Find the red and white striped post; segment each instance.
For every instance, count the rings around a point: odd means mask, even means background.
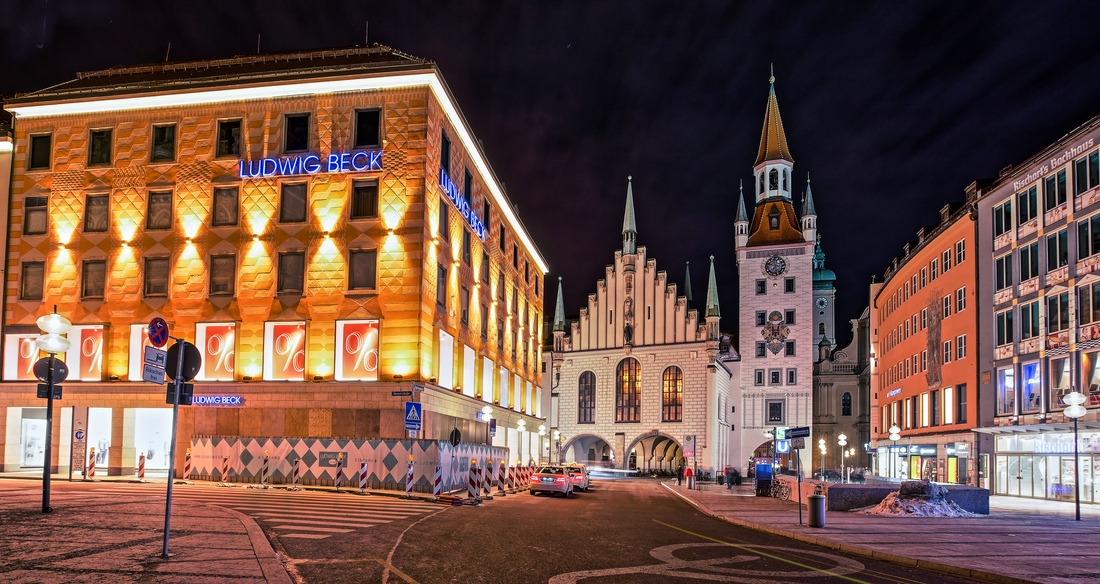
[[[341,486],[343,475],[344,454],[339,452],[337,460],[336,473],[334,478],[334,482],[335,490],[339,491]]]
[[[507,486],[508,491],[514,493],[515,491],[515,469],[514,465],[508,467],[506,476]]]
[[[529,487],[532,478],[533,470],[531,466],[525,466],[525,486]]]
[[[292,482],[292,486],[297,487],[301,474],[301,458],[297,458],[293,461]]]
[[[436,465],[435,470],[434,477],[434,481],[433,496],[437,499],[441,496],[442,492],[442,471],[440,465]]]
[[[359,472],[359,484],[360,494],[365,494],[367,483],[367,462],[362,462]]]
[[[190,448],[187,448],[185,455],[183,481],[189,481],[191,477],[192,471],[192,453]]]
[[[139,481],[144,481],[145,471],[145,466],[146,458],[144,453],[141,453],[139,456],[137,472],[137,477]]]
[[[414,459],[413,455],[410,455],[407,467],[406,480],[406,497],[411,499],[414,486]]]
[[[270,465],[269,466],[270,452],[265,450],[262,464],[261,473],[261,486],[266,487],[268,478]]]
[[[93,446],[90,450],[90,459],[88,464],[86,473],[87,479],[95,479],[95,470],[96,454],[95,449]]]
[[[221,480],[224,484],[229,482],[229,467],[230,469],[229,460],[229,456],[223,456],[222,468],[221,475]]]
[[[468,475],[467,496],[472,499],[476,498],[477,494],[475,479],[476,475],[476,459],[471,459],[468,469]]]
[[[481,485],[483,492],[483,498],[487,500],[491,500],[493,499],[491,486],[494,473],[493,463],[492,459],[488,459]]]
[[[504,460],[500,460],[497,468],[499,473],[496,476],[497,494],[500,496],[506,496],[505,484],[506,468]]]

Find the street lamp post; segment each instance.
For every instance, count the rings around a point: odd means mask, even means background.
[[[846,458],[851,457],[855,458],[855,451],[854,447],[844,452],[845,463],[846,462]],[[846,465],[847,469],[846,480],[847,484],[851,482],[851,470],[852,470],[850,465]]]
[[[896,443],[900,438],[900,428],[895,424],[888,429],[889,433],[889,439],[892,443],[890,456],[888,460],[891,466],[890,473],[891,477],[896,474]]]
[[[486,445],[491,446],[491,424],[493,409],[491,406],[487,405],[481,409],[482,417],[486,424]]]
[[[56,306],[55,312],[37,319],[36,324],[44,333],[35,340],[36,348],[49,354],[46,369],[46,388],[47,392],[46,431],[44,451],[43,490],[42,513],[48,513],[52,511],[50,504],[50,485],[52,465],[52,435],[53,403],[55,382],[64,380],[55,378],[55,369],[58,363],[55,362],[55,355],[68,350],[71,345],[70,341],[61,335],[67,333],[71,328],[70,321],[56,313]]]
[[[838,443],[841,448],[841,459],[842,463],[841,474],[841,482],[844,482],[845,468],[845,462],[846,452],[844,448],[848,443],[847,438],[845,434],[840,434],[838,437]]]
[[[553,444],[554,450],[557,455],[557,463],[561,464],[561,463],[565,462],[562,459],[560,447],[561,441],[561,434],[559,430],[555,429],[553,431]],[[551,457],[551,462],[553,462],[553,457]]]
[[[542,458],[544,439],[546,435],[546,429],[545,425],[540,425],[538,433],[539,439],[539,465],[543,464]]]
[[[825,481],[826,478],[825,471],[826,440],[822,437],[818,442],[820,454],[821,480]]]
[[[1074,479],[1075,501],[1075,517],[1078,522],[1081,517],[1080,510],[1080,487],[1078,469],[1079,464],[1078,441],[1078,420],[1086,413],[1086,409],[1081,405],[1086,402],[1086,397],[1081,393],[1074,390],[1062,398],[1064,403],[1068,404],[1063,413],[1067,417],[1072,418],[1074,423]]]

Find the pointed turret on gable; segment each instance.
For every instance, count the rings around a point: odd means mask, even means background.
[[[632,177],[628,175],[628,186],[625,212],[623,226],[623,246],[622,251],[623,255],[631,255],[636,253],[637,227],[636,223],[632,193]]]
[[[810,242],[815,242],[817,238],[816,220],[817,216],[813,201],[809,175],[807,175],[807,180],[806,189],[803,202],[803,207],[801,219],[803,233],[805,241]]]
[[[737,247],[742,247],[747,244],[750,223],[746,210],[743,193],[743,183],[740,187],[737,214],[735,222],[735,235]]]
[[[685,295],[687,303],[687,308],[690,310],[693,306],[693,297],[691,285],[690,262],[686,262],[685,273]]]

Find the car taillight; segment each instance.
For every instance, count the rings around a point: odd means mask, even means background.
[[[556,483],[563,483],[565,482],[565,478],[563,477],[557,477],[555,480]]]

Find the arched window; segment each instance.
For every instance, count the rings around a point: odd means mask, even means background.
[[[663,372],[662,391],[662,422],[678,422],[682,421],[683,390],[683,376],[682,371],[677,367],[673,366],[668,368]]]
[[[594,373],[590,371],[585,371],[581,375],[578,381],[578,424],[594,423],[595,398],[596,390],[596,378]]]
[[[630,357],[620,362],[617,368],[616,381],[616,422],[638,422],[640,418],[640,366],[637,360]]]
[[[769,173],[769,190],[778,190],[779,186],[779,174],[777,169],[772,169]]]
[[[788,187],[789,174],[788,170],[784,169],[782,176],[782,189],[785,191],[789,190]]]
[[[765,180],[764,175],[765,174],[761,173],[759,179],[759,193],[762,194],[765,192]]]
[[[825,323],[821,322],[823,323],[819,323],[819,334],[821,335],[825,335],[826,333],[826,327]]]
[[[851,396],[850,392],[845,392],[842,396],[842,416],[851,416],[852,407],[851,400]]]

